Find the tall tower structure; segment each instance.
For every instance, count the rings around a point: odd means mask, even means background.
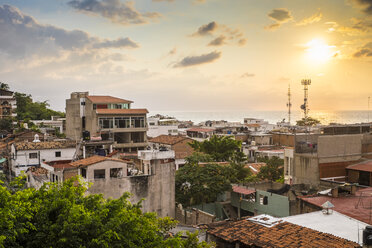
[[[301,83],[304,87],[304,103],[305,104],[301,105],[301,108],[304,112],[304,118],[306,122],[307,120],[309,111],[308,106],[308,88],[310,84],[311,86],[311,79],[305,79],[301,80]]]
[[[287,104],[288,110],[288,121],[290,125],[291,122],[291,109],[292,105],[291,100],[291,96],[290,85],[289,83],[288,92],[288,100]]]

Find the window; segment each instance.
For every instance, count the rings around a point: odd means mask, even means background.
[[[93,110],[96,110],[97,109],[97,105],[95,104],[93,104]]]
[[[268,197],[267,196],[259,195],[260,201],[260,205],[268,205]]]
[[[122,178],[123,176],[123,168],[111,168],[110,171],[110,178]]]
[[[128,117],[115,117],[115,127],[118,128],[129,128],[130,126],[130,118]]]
[[[115,104],[114,107],[115,105],[115,109],[122,109],[122,105],[120,104]]]
[[[38,158],[38,154],[36,153],[29,153],[29,159],[37,159]]]
[[[61,151],[56,151],[55,153],[55,157],[61,157]]]
[[[105,177],[105,169],[101,169],[97,170],[94,170],[94,179],[104,179]]]
[[[84,178],[86,178],[86,170],[87,169],[83,168],[81,170],[81,176]]]
[[[145,125],[144,117],[133,117],[131,119],[132,121],[131,125],[134,127],[138,128],[142,128],[146,126]]]
[[[113,118],[99,118],[99,122],[100,128],[104,128],[102,129],[109,128],[113,128],[113,124],[114,124]]]

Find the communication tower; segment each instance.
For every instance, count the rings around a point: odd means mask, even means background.
[[[291,119],[291,109],[292,105],[291,100],[291,95],[290,86],[289,84],[288,91],[288,101],[287,105],[288,109],[288,121],[290,125]]]
[[[304,103],[305,104],[301,105],[301,108],[304,112],[304,117],[306,122],[307,120],[309,111],[308,106],[308,86],[311,85],[311,79],[303,79],[302,81],[301,79],[301,83],[304,87]]]

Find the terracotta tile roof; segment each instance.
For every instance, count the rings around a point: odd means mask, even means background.
[[[215,131],[215,129],[207,128],[200,128],[194,127],[196,128],[190,128],[185,131],[190,132],[211,132]]]
[[[165,135],[161,135],[156,137],[155,137],[149,140],[149,142],[156,143],[171,145],[173,145],[180,142],[185,140],[189,140],[191,143],[193,140],[189,138],[184,136],[179,136]]]
[[[360,247],[357,243],[325,233],[283,221],[280,223],[273,226],[269,227],[245,219],[239,221],[229,222],[225,222],[225,224],[217,225],[217,223],[213,223],[213,225],[209,225],[208,234],[211,234],[227,242],[232,243],[239,242],[250,247],[322,247],[326,248],[333,247]]]
[[[76,142],[74,141],[46,141],[42,142],[20,142],[14,143],[16,150],[30,150],[49,149],[56,149],[71,148],[75,148],[76,146]]]
[[[127,103],[133,103],[132,101],[119,98],[110,96],[87,96],[88,99],[94,103]]]
[[[97,114],[147,114],[148,112],[148,110],[146,109],[96,109]]]
[[[124,163],[126,162],[120,159],[111,158],[102,156],[96,156],[98,155],[87,158],[75,161],[70,163],[71,166],[74,167],[84,167],[88,166],[104,161],[115,161]]]
[[[363,162],[352,165],[347,166],[346,169],[355,170],[361,171],[372,172],[372,160],[368,160],[368,161]]]
[[[233,192],[239,193],[241,194],[248,195],[253,193],[257,191],[254,189],[249,189],[242,187],[237,186],[233,186],[232,188]]]
[[[258,174],[261,168],[261,167],[266,166],[266,163],[249,163],[245,165],[245,168],[249,168],[252,172],[254,174]]]
[[[327,201],[331,202],[335,206],[333,210],[368,224],[372,224],[372,222],[370,219],[370,211],[369,207],[372,200],[372,187],[368,187],[370,188],[361,189],[356,192],[356,195],[349,195],[345,196],[341,195],[335,198],[328,196],[303,196],[297,197],[301,199],[301,200],[318,207],[321,209],[323,204]]]

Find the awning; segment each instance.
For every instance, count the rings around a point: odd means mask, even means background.
[[[233,192],[238,193],[245,195],[248,195],[256,192],[256,190],[254,189],[249,189],[237,186],[233,186],[233,188],[232,186]]]

